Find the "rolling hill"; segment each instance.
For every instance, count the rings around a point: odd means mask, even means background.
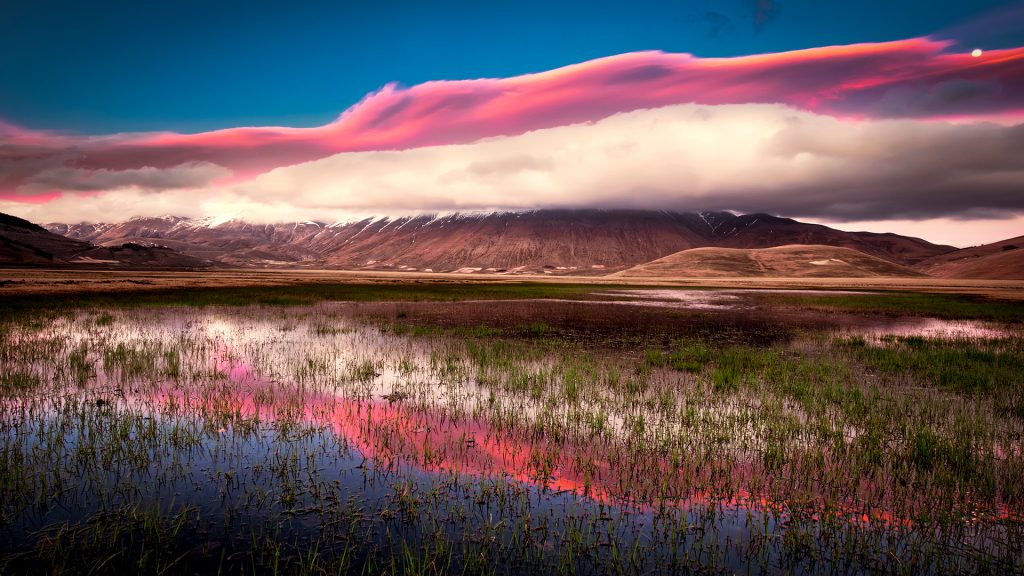
[[[933,276],[951,278],[1000,279],[1024,279],[1024,235],[980,246],[963,249],[932,257],[918,263],[916,269]]]
[[[798,277],[902,277],[923,275],[910,268],[850,248],[820,245],[787,245],[778,247],[755,249],[707,247],[686,250],[613,274],[620,277]]]

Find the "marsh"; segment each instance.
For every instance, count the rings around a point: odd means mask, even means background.
[[[457,297],[228,305],[211,300],[156,306],[130,297],[115,305],[104,299],[44,310],[15,306],[0,327],[0,444],[3,571],[44,572],[133,571],[480,573],[822,572],[1020,572],[1024,502],[1024,397],[1017,368],[1024,363],[1024,335],[1013,304],[956,297],[860,292],[619,292],[596,286],[553,294],[461,289]],[[918,302],[917,313],[898,313],[906,302]],[[449,288],[415,287],[420,295]]]

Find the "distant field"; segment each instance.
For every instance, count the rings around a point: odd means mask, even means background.
[[[671,286],[692,287],[789,289],[804,288],[934,292],[969,294],[1019,300],[1024,300],[1024,280],[990,280],[935,278],[842,278],[789,278],[769,277],[747,278],[622,278],[611,276],[577,276],[480,274],[375,272],[327,270],[275,270],[245,269],[206,271],[156,271],[0,268],[0,296],[27,294],[67,294],[93,292],[149,291],[163,289],[341,284],[386,284],[413,285],[425,283],[433,285],[460,284],[521,284],[526,283],[600,285],[625,284],[640,286]]]
[[[571,298],[608,299],[596,294],[623,288],[655,289],[664,287],[761,290],[777,304],[823,309],[847,309],[856,311],[1013,320],[1024,317],[1024,281],[958,280],[923,278],[729,278],[680,279],[672,281],[610,277],[514,277],[446,274],[372,273],[333,271],[261,271],[179,272],[31,270],[9,269],[0,271],[0,308],[8,310],[92,306],[244,305],[249,304],[295,305],[327,301],[520,299],[539,298]],[[799,290],[878,292],[870,294],[807,294]]]

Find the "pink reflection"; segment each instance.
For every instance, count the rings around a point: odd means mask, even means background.
[[[528,429],[496,428],[484,418],[454,418],[444,413],[380,399],[353,400],[322,392],[296,392],[263,378],[246,362],[233,358],[223,345],[213,354],[214,369],[237,386],[205,395],[190,394],[166,382],[143,400],[211,414],[223,414],[266,422],[293,420],[327,427],[379,468],[403,464],[428,473],[453,473],[484,478],[506,477],[530,485],[584,497],[607,504],[630,506],[645,512],[665,506],[685,508],[718,507],[776,514],[785,522],[793,510],[793,503],[783,499],[780,487],[789,487],[785,478],[768,478],[750,462],[670,462],[662,457],[633,455],[617,441],[597,441],[582,447],[570,442],[557,442]],[[833,503],[826,514],[855,523],[910,527],[912,522],[885,509]],[[866,501],[887,503],[886,486],[863,480],[858,494]],[[809,515],[817,521],[824,496],[811,486],[802,493],[803,504],[812,506]],[[1001,504],[989,515],[1001,519],[1024,519],[1022,515]],[[919,502],[904,503],[911,516],[925,513],[928,505],[923,495]]]

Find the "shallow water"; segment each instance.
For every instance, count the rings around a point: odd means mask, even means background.
[[[901,337],[919,337],[929,339],[997,339],[1011,337],[1014,333],[1013,329],[995,323],[967,320],[955,320],[932,318],[903,318],[898,320],[880,321],[870,326],[836,330],[841,334],[857,334],[870,337],[876,341],[892,336]]]
[[[608,296],[629,298],[610,302],[617,304],[696,310],[739,311],[749,310],[764,306],[758,296],[764,294],[816,295],[825,296],[859,294],[872,294],[864,291],[841,291],[792,289],[690,290],[659,289],[655,290],[617,290],[598,294]],[[993,339],[1010,337],[1013,332],[1004,325],[990,322],[935,318],[924,318],[908,316],[899,318],[874,317],[849,319],[849,326],[840,321],[833,331],[838,334],[868,336],[878,341],[885,336],[937,338],[972,338]]]
[[[726,503],[694,498],[667,515],[684,524],[700,523],[705,509],[715,509],[712,532],[702,531],[669,541],[665,528],[656,522],[651,502],[635,502],[614,479],[585,479],[566,464],[574,451],[492,426],[480,413],[486,394],[473,380],[447,378],[441,369],[418,375],[438,352],[437,342],[424,345],[333,317],[327,334],[313,310],[298,315],[198,313],[187,311],[120,317],[107,328],[97,330],[87,315],[54,325],[51,332],[70,334],[69,346],[172,346],[183,341],[204,343],[189,352],[183,377],[153,381],[146,377],[128,377],[118,368],[98,369],[94,381],[84,388],[5,402],[4,423],[17,433],[6,442],[23,447],[59,444],[66,466],[43,476],[64,484],[83,467],[91,468],[86,481],[23,510],[3,532],[8,545],[60,523],[73,523],[126,506],[164,508],[168,513],[191,508],[207,520],[190,540],[196,554],[242,548],[232,518],[275,525],[277,537],[311,544],[333,518],[356,523],[369,546],[387,549],[396,530],[413,542],[437,537],[436,526],[441,525],[444,538],[457,541],[485,533],[502,542],[529,536],[534,557],[517,558],[521,550],[508,550],[508,566],[545,566],[558,560],[558,551],[569,534],[583,534],[592,554],[572,560],[586,573],[614,555],[654,541],[662,544],[634,562],[648,570],[663,569],[707,544],[727,565],[739,568],[749,551],[726,542],[745,539],[742,524],[752,518],[770,529],[780,520],[764,517],[742,497]],[[181,445],[144,446],[128,463],[114,458],[80,462],[83,452],[91,458],[98,446],[93,434],[126,425],[133,437],[148,429],[156,437],[188,431]],[[549,448],[558,453],[557,466],[547,469],[530,459]],[[353,380],[348,374],[357,362],[372,362],[374,373]],[[521,399],[508,409],[536,415],[536,403]],[[404,498],[418,500],[416,514],[403,514]],[[400,357],[406,365],[388,363],[389,356]]]
[[[711,565],[734,571],[747,570],[753,555],[764,572],[787,568],[812,573],[829,567],[830,550],[848,541],[870,542],[885,563],[885,550],[909,548],[919,539],[912,512],[928,503],[901,502],[899,511],[884,496],[869,505],[850,497],[800,511],[783,496],[796,479],[768,476],[759,455],[771,437],[762,413],[802,422],[810,417],[793,402],[771,403],[752,395],[709,399],[692,374],[656,368],[643,375],[617,371],[627,357],[574,358],[566,350],[444,336],[409,337],[350,315],[348,305],[324,304],[307,308],[173,309],[82,313],[8,335],[10,345],[21,346],[44,385],[36,391],[1,399],[4,456],[40,477],[23,478],[25,500],[4,506],[3,545],[15,550],[57,523],[73,523],[128,507],[174,511],[195,509],[202,522],[186,540],[194,557],[246,550],[254,530],[298,545],[353,546],[355,558],[436,542],[456,543],[453,562],[464,563],[483,546],[501,572],[546,571],[563,564],[588,574],[607,571],[633,552],[625,567],[632,573]],[[952,536],[961,553],[1001,556],[1000,527],[965,523]],[[742,296],[716,293],[677,298],[685,306],[716,306]],[[794,556],[785,538],[795,532],[828,539]],[[83,381],[74,381],[71,357],[78,350],[91,370]],[[871,328],[896,335],[919,320],[901,320]],[[862,435],[857,422],[839,426],[846,443],[854,442]],[[720,438],[694,427],[695,421],[728,434]],[[982,514],[1006,518],[1006,508],[997,504]],[[579,396],[567,402],[571,382],[580,382]],[[863,490],[884,492],[884,486],[866,483]],[[943,328],[922,320],[932,336]]]
[[[643,306],[653,306],[700,310],[734,310],[749,307],[750,303],[744,300],[740,294],[730,292],[713,290],[677,290],[665,289],[663,290],[620,290],[598,293],[598,295],[604,295],[628,299],[616,301],[616,303]]]

